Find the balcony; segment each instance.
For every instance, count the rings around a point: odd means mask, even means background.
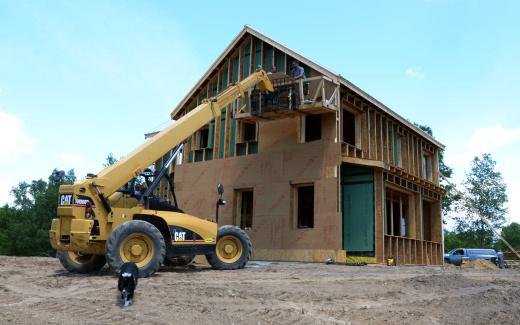
[[[261,92],[258,90],[253,90],[249,97],[237,111],[236,118],[248,121],[255,122],[259,120],[271,120],[292,117],[302,114],[319,114],[335,112],[339,109],[339,85],[334,83],[332,80],[324,76],[320,76],[309,78],[305,80],[295,80],[278,72],[270,77],[274,87],[274,93],[269,93]]]
[[[342,155],[345,156],[355,158],[364,159],[368,158],[366,152],[352,144],[344,142],[342,142]]]

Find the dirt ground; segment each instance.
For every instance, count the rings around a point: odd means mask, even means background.
[[[203,266],[188,268],[165,268],[152,278],[140,279],[134,305],[124,309],[118,304],[117,277],[106,269],[88,276],[70,274],[63,270],[57,259],[50,258],[28,258],[0,256],[0,324],[176,324],[183,323],[208,324],[520,324],[520,272],[516,270],[494,270],[483,267],[465,268],[446,267],[376,266],[354,266],[299,263],[250,263],[246,269],[233,271],[215,271]]]

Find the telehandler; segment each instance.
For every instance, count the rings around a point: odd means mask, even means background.
[[[60,185],[59,192],[57,218],[53,219],[49,233],[50,241],[62,265],[70,272],[87,273],[101,269],[107,262],[110,268],[116,272],[124,262],[134,262],[138,266],[140,276],[147,277],[156,272],[163,263],[177,265],[188,264],[195,255],[205,255],[213,269],[232,269],[243,268],[249,259],[251,252],[251,243],[246,233],[236,226],[225,225],[218,228],[218,207],[226,202],[222,199],[223,185],[216,186],[220,196],[217,202],[215,222],[186,214],[178,207],[173,187],[174,183],[167,173],[169,167],[182,149],[182,143],[186,138],[212,120],[219,118],[222,108],[245,95],[246,91],[256,87],[261,91],[273,92],[273,87],[265,71],[258,70],[243,80],[229,87],[217,96],[207,100],[150,139],[116,163],[104,169],[96,175],[88,174],[86,179],[71,185]],[[162,179],[168,179],[173,196],[173,205],[154,196],[153,192]],[[172,150],[171,156],[160,169],[153,171],[148,167]]]

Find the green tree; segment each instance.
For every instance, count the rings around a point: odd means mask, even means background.
[[[72,184],[76,179],[73,169],[66,173],[55,169],[49,177],[48,181],[38,180],[34,180],[29,183],[23,182],[14,187],[11,192],[14,197],[14,206],[11,207],[6,205],[0,209],[0,255],[7,255],[28,256],[32,255],[47,256],[53,255],[54,252],[49,243],[48,230],[49,230],[51,221],[56,215],[58,196],[58,189],[61,184]]]
[[[114,157],[113,153],[109,153],[107,157],[106,156],[106,161],[103,165],[104,168],[108,167],[114,164],[118,161],[118,159]]]
[[[482,221],[481,217],[486,218],[497,229],[502,227],[506,221],[507,208],[504,206],[507,201],[506,185],[502,178],[501,173],[495,170],[496,163],[492,158],[490,154],[485,154],[480,157],[475,157],[471,163],[471,169],[466,175],[464,183],[465,188],[463,206],[467,216],[459,216],[455,218],[457,231],[463,239],[477,247],[490,247],[493,245],[494,235],[491,229]]]
[[[445,230],[444,235],[444,250],[447,252],[454,248],[465,247],[467,246],[462,237],[455,231],[451,231]]]
[[[513,248],[518,251],[520,250],[520,223],[513,222],[508,225],[503,227],[501,231],[501,235],[504,239],[508,241]],[[497,243],[496,248],[505,251],[510,251],[509,247],[507,247],[500,239]]]

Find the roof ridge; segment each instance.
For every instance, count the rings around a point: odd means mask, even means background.
[[[247,33],[261,39],[277,49],[287,53],[296,59],[335,81],[353,90],[366,100],[372,104],[393,117],[402,123],[439,147],[444,148],[443,144],[422,130],[393,110],[348,80],[340,74],[335,73],[294,51],[247,24],[246,23],[242,29],[229,44],[218,58],[213,63],[187,94],[179,103],[171,113],[172,120],[178,112],[186,103],[200,85],[210,76],[212,71],[216,68],[234,47],[235,44]]]

